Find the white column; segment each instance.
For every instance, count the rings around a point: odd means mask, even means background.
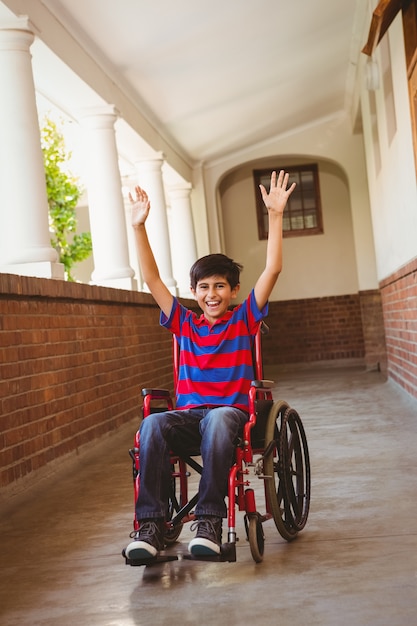
[[[192,186],[188,183],[171,186],[168,189],[171,210],[169,223],[171,239],[172,259],[174,274],[178,283],[179,294],[184,297],[191,297],[189,273],[191,267],[197,259],[195,236],[192,215],[191,198],[190,198]]]
[[[19,17],[7,23],[0,23],[0,198],[0,271],[10,273],[49,278],[64,278],[64,266],[58,262],[58,254],[51,246],[50,240],[46,186],[30,50],[34,38],[27,17]]]
[[[92,283],[103,286],[133,290],[138,289],[134,276],[134,270],[130,267],[125,214],[114,126],[118,116],[117,110],[110,105],[83,110],[79,119],[84,129],[87,187],[94,262],[95,268],[92,274]]]
[[[164,160],[163,154],[160,154],[151,159],[140,160],[135,163],[138,177],[138,183],[147,193],[151,203],[151,210],[146,223],[148,236],[162,280],[174,295],[177,293],[176,282],[173,276],[166,204],[165,194],[162,173],[162,167]]]

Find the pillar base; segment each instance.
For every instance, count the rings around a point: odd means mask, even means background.
[[[174,297],[178,297],[181,295],[176,284],[174,285],[168,285],[165,283],[167,287],[170,292]],[[146,293],[151,293],[149,288],[147,284],[145,282],[142,286],[142,291]],[[194,298],[193,297],[190,291],[190,298]]]
[[[64,266],[63,264],[54,262],[45,261],[43,262],[37,262],[13,264],[3,266],[0,268],[0,272],[4,273],[41,278],[50,278],[60,280],[65,280]]]
[[[90,284],[106,287],[118,289],[123,289],[133,291],[138,291],[138,285],[137,280],[131,277],[123,277],[117,278],[100,279],[96,281],[92,280]]]

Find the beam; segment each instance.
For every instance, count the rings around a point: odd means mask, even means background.
[[[362,50],[363,53],[371,57],[380,41],[385,34],[398,13],[402,8],[403,0],[380,0],[380,1],[373,13],[367,42]]]

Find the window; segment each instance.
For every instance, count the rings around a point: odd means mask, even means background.
[[[288,200],[283,219],[283,237],[319,234],[323,232],[318,173],[318,168],[316,164],[296,166],[280,166],[276,168],[277,173],[282,169],[289,173],[289,186],[295,181],[296,187]],[[259,170],[253,170],[256,200],[259,239],[268,239],[268,213],[259,191],[259,184],[263,185],[269,193],[271,172],[274,168]]]

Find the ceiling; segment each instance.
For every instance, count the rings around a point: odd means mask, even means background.
[[[213,160],[335,114],[350,107],[354,74],[362,45],[367,0],[209,0],[47,0],[3,0],[0,4],[0,20],[6,8],[16,14],[29,14],[42,40],[78,75],[84,72],[83,81],[88,84],[88,67],[76,65],[75,44],[88,53],[114,86],[133,105],[135,112],[190,164]],[[43,52],[39,49],[34,58],[37,80],[44,95],[68,108],[77,88],[72,84],[72,94],[64,98],[65,85],[60,84],[57,58],[56,75],[41,62]],[[60,40],[59,32],[69,32],[66,48]],[[104,87],[99,97],[109,101]]]

